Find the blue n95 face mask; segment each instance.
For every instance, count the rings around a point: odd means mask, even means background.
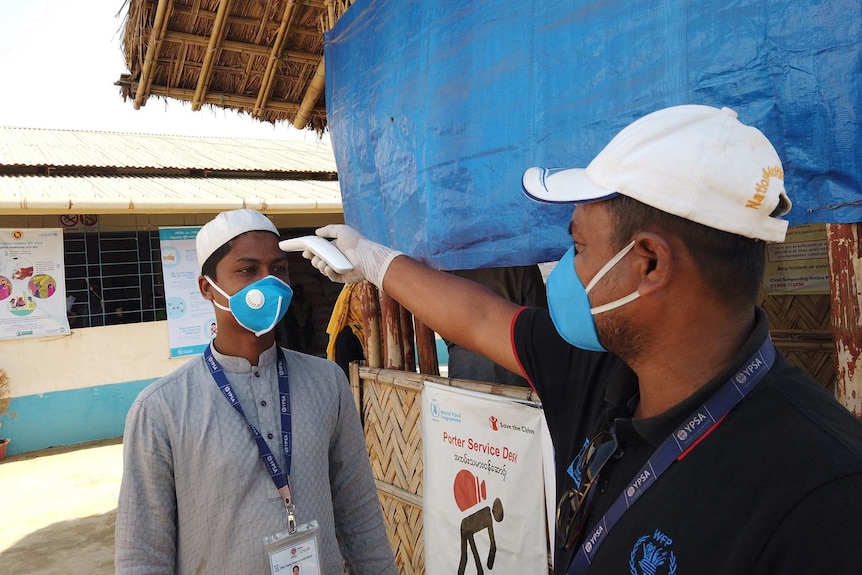
[[[211,285],[222,295],[228,299],[228,308],[212,300],[213,305],[221,309],[230,312],[242,327],[252,332],[258,337],[272,330],[287,312],[293,293],[289,285],[277,277],[270,275],[249,285],[232,295],[227,295],[209,276],[204,276]]]
[[[606,350],[599,341],[593,316],[622,306],[638,298],[640,294],[636,291],[629,295],[598,307],[592,308],[589,299],[588,294],[601,278],[607,274],[634,246],[633,240],[601,268],[585,288],[575,270],[574,263],[575,252],[573,246],[566,252],[549,276],[547,282],[547,290],[550,315],[559,334],[570,344],[583,350],[602,352]]]

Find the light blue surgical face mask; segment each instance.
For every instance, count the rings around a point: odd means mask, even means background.
[[[204,276],[211,285],[222,295],[228,299],[228,308],[213,300],[213,304],[220,309],[231,312],[234,317],[242,327],[252,332],[258,337],[272,330],[287,312],[293,293],[289,285],[277,277],[270,275],[247,286],[231,296],[218,287],[210,277]]]
[[[604,276],[635,246],[633,240],[601,268],[585,288],[575,270],[574,261],[574,246],[567,251],[549,276],[547,282],[549,310],[556,329],[565,340],[572,345],[584,350],[602,352],[606,350],[599,341],[593,316],[622,306],[638,298],[640,294],[636,291],[629,295],[598,307],[592,308],[589,299],[588,294],[597,283]]]

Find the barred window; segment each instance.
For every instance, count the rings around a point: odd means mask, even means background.
[[[166,319],[164,291],[158,231],[138,231],[116,232],[89,231],[83,232],[65,231],[64,236],[64,247],[67,297],[73,297],[74,301],[70,299],[69,318],[71,328],[77,328],[161,320]]]

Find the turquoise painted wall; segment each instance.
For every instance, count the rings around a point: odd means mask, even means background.
[[[435,339],[436,350],[438,358],[438,364],[441,366],[448,364],[448,349],[445,342],[439,337]]]
[[[126,414],[132,403],[142,389],[158,378],[149,379],[71,390],[67,390],[12,398],[7,413],[0,417],[0,436],[10,438],[11,442],[7,449],[7,456],[57,446],[65,446],[122,436]]]

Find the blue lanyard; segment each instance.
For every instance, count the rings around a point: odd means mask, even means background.
[[[771,338],[767,336],[763,344],[748,361],[681,425],[664,441],[618,497],[607,512],[588,535],[570,564],[566,575],[578,575],[587,573],[598,549],[616,523],[631,506],[658,478],[675,461],[680,460],[720,423],[727,414],[762,380],[773,364],[776,353]]]
[[[276,487],[282,495],[288,512],[289,529],[295,532],[295,509],[292,499],[289,484],[289,477],[292,460],[292,431],[290,401],[289,382],[285,358],[282,349],[277,346],[277,367],[279,391],[282,443],[285,459],[285,470],[282,471],[273,453],[257,428],[249,422],[237,397],[220,365],[212,353],[210,345],[204,351],[205,362],[212,376],[225,398],[246,422],[257,445],[261,457]]]

